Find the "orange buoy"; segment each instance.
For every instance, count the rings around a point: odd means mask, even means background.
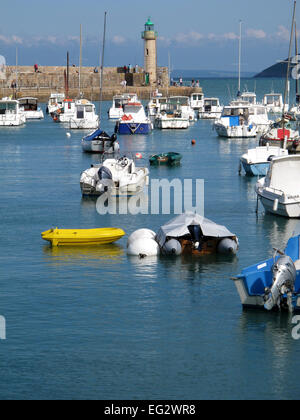
[[[136,153],[136,158],[138,159],[142,159],[143,157],[141,153]]]
[[[191,143],[193,144],[191,145],[196,145],[196,140],[194,138]]]

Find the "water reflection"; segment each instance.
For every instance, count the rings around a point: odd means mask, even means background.
[[[293,358],[293,352],[295,348],[295,342],[292,338],[291,334],[292,324],[292,315],[280,313],[269,313],[265,311],[258,311],[244,310],[240,319],[240,331],[243,337],[240,344],[245,347],[242,351],[246,354],[249,350],[249,346],[253,345],[252,339],[255,337],[255,341],[257,349],[262,354],[261,365],[262,372],[273,384],[273,392],[281,399],[284,397],[282,393],[290,377],[291,361]]]
[[[45,245],[43,249],[44,255],[48,263],[56,265],[66,265],[70,264],[75,265],[96,263],[101,263],[107,261],[110,263],[119,263],[124,255],[124,249],[116,244],[110,244],[112,245],[90,246],[62,247],[53,247]]]

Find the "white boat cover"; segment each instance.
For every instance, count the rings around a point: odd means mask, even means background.
[[[293,156],[283,157],[274,159],[272,162],[270,171],[267,176],[266,181],[266,187],[273,188],[277,190],[282,191],[286,194],[293,196],[296,196],[300,194],[300,186],[299,182],[300,176],[300,155],[295,155]]]
[[[200,226],[204,236],[216,238],[234,238],[237,236],[232,233],[225,227],[217,224],[208,219],[204,218],[204,217],[192,212],[187,212],[173,219],[168,223],[164,226],[162,226],[157,234],[156,239],[161,247],[165,244],[167,237],[175,238],[179,238],[184,236],[190,234],[188,227],[193,225]]]

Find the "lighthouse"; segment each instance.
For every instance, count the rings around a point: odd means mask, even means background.
[[[150,17],[145,25],[145,31],[142,32],[142,39],[144,39],[144,64],[146,76],[146,84],[152,86],[156,84],[157,80],[157,47],[156,42],[158,35],[154,28],[154,24],[152,22]]]

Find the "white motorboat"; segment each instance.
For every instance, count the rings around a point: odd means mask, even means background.
[[[220,137],[233,138],[249,138],[257,136],[257,127],[250,120],[249,105],[234,105],[230,106],[224,107],[223,113],[220,119],[216,120],[214,124],[214,128]]]
[[[155,119],[154,123],[156,128],[161,129],[186,129],[190,127],[190,121],[187,115],[183,116],[182,112],[180,108],[178,109],[178,105],[168,103],[165,108],[158,113]]]
[[[214,126],[219,136],[231,138],[243,138],[256,137],[260,133],[264,132],[271,126],[272,122],[268,117],[266,109],[263,105],[251,105],[245,101],[235,101],[230,104],[232,105],[224,107],[224,109],[221,118],[215,121]]]
[[[254,149],[250,149],[247,153],[242,156],[240,160],[246,174],[252,176],[266,176],[270,166],[271,161],[276,157],[288,156],[288,150],[273,146],[268,146],[262,147],[257,147]]]
[[[156,117],[161,111],[166,109],[168,100],[167,97],[162,97],[154,96],[156,97],[152,97],[147,106],[148,114],[152,122],[154,122]]]
[[[267,108],[267,112],[273,114],[282,114],[284,106],[283,102],[283,98],[281,94],[271,93],[272,94],[268,94],[264,95],[263,101],[263,105]],[[286,106],[285,112],[289,111],[288,110],[288,106]]]
[[[99,117],[96,113],[96,109],[94,104],[89,101],[85,99],[75,101],[75,115],[69,119],[69,129],[95,129],[99,127]]]
[[[117,141],[117,137],[114,133],[111,137],[105,132],[99,129],[91,133],[82,139],[82,147],[83,151],[87,153],[110,154],[114,154],[120,152],[120,146]]]
[[[124,105],[130,102],[134,103],[139,101],[138,100],[138,96],[135,94],[124,94],[120,95],[113,96],[113,100],[111,108],[110,108],[108,113],[109,115],[109,119],[119,119],[123,117],[124,113]]]
[[[65,123],[69,123],[71,118],[75,118],[75,109],[76,111],[75,105],[75,101],[71,99],[68,98],[63,100],[62,108],[57,109],[57,111],[56,111],[51,114],[54,121],[56,122]]]
[[[26,117],[26,120],[32,119],[36,120],[37,119],[42,119],[44,118],[44,114],[42,109],[38,106],[38,98],[27,97],[25,98],[21,98],[18,100],[20,105],[20,111],[23,112]]]
[[[120,118],[116,125],[115,132],[119,134],[130,135],[134,135],[141,134],[145,135],[150,133],[152,129],[152,124],[150,118],[146,116],[145,110],[141,102],[132,103],[134,102],[130,102],[124,105],[124,114],[122,118]]]
[[[80,181],[81,189],[83,196],[99,196],[106,192],[107,193],[112,196],[132,196],[142,192],[144,188],[149,182],[149,172],[148,168],[136,167],[134,160],[125,157],[118,159],[106,159],[103,164],[95,165],[82,173]]]
[[[178,111],[180,111],[183,118],[188,118],[190,122],[195,121],[195,112],[190,103],[190,99],[189,97],[181,96],[174,96],[169,98],[168,103],[172,104],[170,105],[175,105]]]
[[[3,98],[0,102],[0,126],[20,126],[26,123],[26,117],[23,112],[21,112],[19,103],[17,100],[13,100],[8,98]]]
[[[273,214],[291,218],[300,218],[300,185],[299,181],[300,177],[300,155],[291,155],[284,157],[276,158],[272,160],[267,176],[259,180],[256,185],[256,192],[266,211]]]
[[[269,119],[267,110],[265,106],[260,104],[251,105],[248,101],[245,101],[241,100],[231,101],[231,106],[236,107],[248,107],[249,111],[249,121],[250,123],[255,125],[257,129],[257,133],[263,133],[267,131],[270,127],[272,125],[273,121]]]
[[[220,100],[217,98],[205,98],[204,100],[204,104],[203,111],[199,110],[199,118],[202,119],[216,119],[220,118],[221,115],[223,110],[223,106],[220,105]]]
[[[46,110],[47,113],[51,115],[53,114],[60,109],[62,109],[64,105],[65,95],[64,93],[51,93],[50,98],[49,98]]]

